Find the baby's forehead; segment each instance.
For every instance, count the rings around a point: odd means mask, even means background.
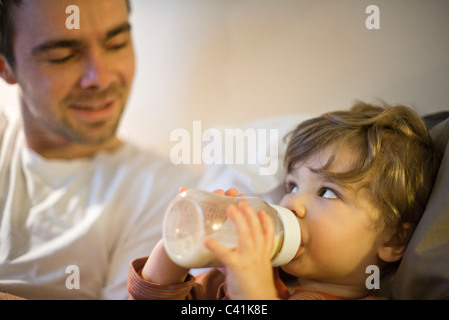
[[[330,172],[337,173],[345,173],[351,171],[360,159],[360,154],[353,145],[343,145],[339,146],[335,145],[331,145],[322,149],[318,149],[306,158],[297,161],[292,168],[292,171],[302,166],[306,166],[312,169],[320,170],[321,169],[325,169]]]
[[[359,192],[363,189],[371,189],[373,181],[373,175],[372,168],[364,168],[364,164],[365,160],[362,152],[358,151],[357,148],[351,145],[340,147],[330,147],[314,152],[305,159],[301,159],[294,164],[289,171],[287,175],[292,175],[301,180],[302,173],[310,171],[314,173],[314,179],[320,180],[324,182],[330,182],[346,189],[350,189],[355,192]]]

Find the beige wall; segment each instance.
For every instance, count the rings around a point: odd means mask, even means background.
[[[192,120],[201,120],[203,129],[219,125],[239,125],[256,119],[291,113],[313,114],[350,106],[356,98],[370,102],[382,99],[387,102],[409,104],[422,114],[449,108],[449,1],[445,0],[179,0],[132,0],[133,6],[132,18],[138,62],[138,70],[132,96],[121,130],[122,134],[130,137],[144,146],[154,148],[165,155],[171,145],[169,138],[170,132],[177,128],[192,129]],[[380,7],[380,30],[369,30],[365,27],[366,7],[372,3]],[[0,103],[15,103],[14,88],[0,85]]]

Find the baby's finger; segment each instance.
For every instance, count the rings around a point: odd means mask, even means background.
[[[210,250],[215,257],[217,258],[226,266],[232,265],[235,261],[234,254],[233,250],[228,248],[224,246],[216,240],[211,237],[205,237],[204,240],[204,244],[208,250]]]
[[[222,195],[225,195],[225,191],[221,189],[217,189],[212,192],[214,193]]]
[[[255,245],[259,244],[264,242],[263,236],[263,232],[261,224],[259,218],[252,207],[245,201],[240,201],[238,207],[239,209],[243,214],[247,222],[252,240]]]
[[[271,253],[273,249],[274,243],[274,228],[273,223],[271,219],[265,211],[261,210],[258,214],[261,225],[262,231],[264,236],[264,240],[266,251],[270,256],[271,259]]]
[[[235,188],[230,188],[225,191],[225,195],[229,196],[234,197],[238,196],[238,190]]]
[[[238,246],[236,250],[243,251],[253,250],[253,239],[251,235],[251,230],[247,220],[243,214],[238,207],[234,205],[230,205],[226,211],[229,218],[232,222],[235,228],[237,236],[237,242]],[[239,205],[240,207],[240,202]]]

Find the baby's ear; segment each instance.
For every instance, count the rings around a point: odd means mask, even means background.
[[[0,55],[0,75],[7,83],[12,84],[16,84],[17,82],[13,72],[13,70],[9,64],[6,59],[3,55]]]
[[[378,255],[380,259],[386,262],[394,262],[400,260],[404,254],[410,235],[411,227],[410,223],[403,223],[401,226],[397,227],[386,242],[378,248]]]

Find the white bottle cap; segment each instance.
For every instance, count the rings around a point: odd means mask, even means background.
[[[269,204],[276,210],[284,228],[284,236],[283,243],[281,249],[278,254],[273,257],[271,261],[273,267],[281,266],[286,264],[290,262],[295,256],[300,246],[301,242],[301,232],[298,220],[294,213],[287,209],[283,207],[276,205]]]

